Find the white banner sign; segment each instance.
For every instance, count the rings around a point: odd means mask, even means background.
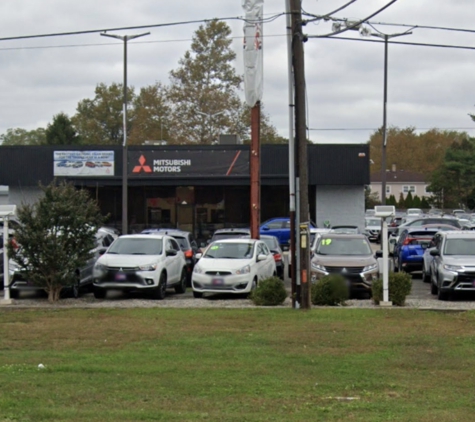
[[[114,176],[114,151],[54,151],[54,176]]]
[[[244,61],[244,84],[246,103],[253,108],[255,104],[262,99],[263,91],[263,25],[262,21],[264,0],[242,0],[242,6],[245,12],[244,33],[244,51],[243,55]]]

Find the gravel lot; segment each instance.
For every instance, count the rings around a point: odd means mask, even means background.
[[[214,295],[200,299],[194,299],[189,288],[186,293],[180,295],[170,291],[165,300],[154,300],[144,295],[134,294],[126,295],[120,292],[108,292],[106,299],[95,299],[91,293],[87,293],[78,299],[69,298],[61,299],[57,304],[50,304],[45,296],[27,292],[23,292],[19,299],[13,300],[13,305],[5,305],[4,308],[112,308],[252,308],[256,307],[250,300],[229,295]],[[475,296],[466,296],[454,297],[449,301],[440,301],[434,296],[430,294],[430,285],[423,282],[417,274],[413,279],[413,287],[411,295],[407,297],[405,308],[420,309],[428,309],[453,311],[470,310],[475,309]],[[372,308],[377,309],[382,307],[374,305],[370,299],[350,299],[344,308]],[[291,308],[291,301],[289,297],[280,308]],[[391,307],[395,309],[401,309],[398,307]]]

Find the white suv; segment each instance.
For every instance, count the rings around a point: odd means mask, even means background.
[[[186,260],[176,240],[170,236],[158,234],[121,235],[96,262],[93,273],[93,289],[95,298],[105,298],[107,290],[140,291],[150,291],[155,299],[164,299],[167,288],[174,288],[177,293],[184,293],[186,289]]]

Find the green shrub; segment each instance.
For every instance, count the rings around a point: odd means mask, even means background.
[[[396,273],[390,272],[389,275],[388,285],[389,293],[389,299],[395,306],[404,306],[406,297],[410,294],[412,287],[412,279],[411,275],[405,272],[400,272]],[[381,278],[372,282],[372,299],[375,304],[379,304],[383,299],[383,282]]]
[[[311,298],[312,304],[322,306],[328,306],[345,305],[345,301],[349,298],[349,291],[347,282],[343,276],[338,274],[334,274],[325,276],[313,284],[311,288]]]
[[[255,305],[260,306],[275,306],[280,305],[284,302],[288,295],[283,281],[277,277],[269,277],[271,278],[264,279],[259,282],[256,289],[251,293],[250,298]]]

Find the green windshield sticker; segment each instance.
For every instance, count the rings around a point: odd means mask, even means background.
[[[219,246],[212,246],[211,245],[210,250],[215,250],[219,249]]]
[[[332,240],[333,239],[323,239],[322,241],[322,245],[325,245],[326,246],[331,244]]]

